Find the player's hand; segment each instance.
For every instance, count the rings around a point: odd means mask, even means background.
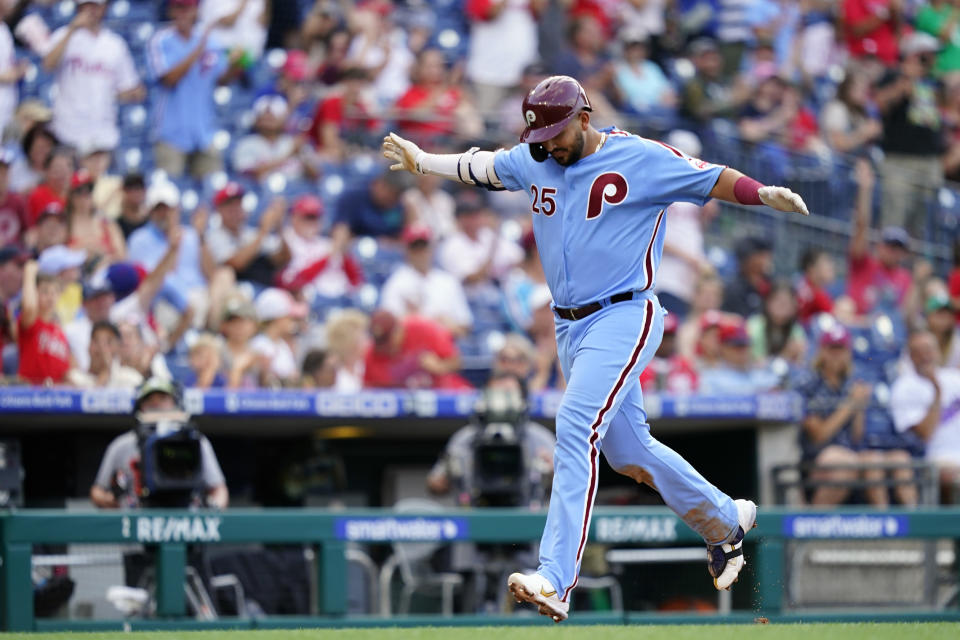
[[[420,174],[416,161],[417,157],[422,151],[416,144],[405,139],[392,132],[384,138],[382,146],[383,156],[394,163],[389,168],[394,171],[405,170],[415,174]]]
[[[758,189],[758,195],[763,203],[775,209],[786,212],[795,212],[804,215],[810,215],[807,207],[800,196],[789,189],[785,187],[771,186],[765,186]]]

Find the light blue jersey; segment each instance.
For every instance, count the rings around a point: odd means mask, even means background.
[[[689,157],[667,145],[612,128],[603,130],[608,136],[601,149],[564,168],[551,158],[543,162],[535,162],[524,143],[495,155],[495,170],[503,185],[511,191],[524,190],[530,195],[534,231],[541,260],[556,306],[577,307],[623,292],[652,290],[662,254],[666,223],[665,210],[674,201],[683,201],[703,205],[724,168]]]
[[[532,158],[526,144],[495,154],[495,171],[506,188],[529,192],[538,251],[557,307],[579,307],[599,301],[602,308],[577,320],[556,318],[558,356],[567,386],[556,416],[557,448],[554,457],[555,472],[546,526],[541,542],[539,574],[547,578],[565,603],[576,584],[590,525],[599,479],[599,453],[617,471],[656,488],[668,505],[712,546],[732,539],[738,531],[738,512],[733,500],[700,475],[687,461],[651,436],[638,377],[654,356],[663,334],[663,311],[652,289],[662,254],[666,208],[675,200],[704,204],[724,168],[693,159],[664,144],[608,128],[606,142],[593,153],[564,168],[551,158],[539,164]],[[633,291],[633,298],[614,303],[608,297]]]

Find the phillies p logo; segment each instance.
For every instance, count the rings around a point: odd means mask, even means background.
[[[614,172],[602,174],[596,177],[591,185],[585,218],[589,220],[599,217],[603,211],[603,204],[618,205],[626,199],[629,189],[627,181],[621,174]]]

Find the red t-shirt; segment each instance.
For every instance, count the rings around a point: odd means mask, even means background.
[[[0,247],[12,244],[21,244],[22,235],[27,227],[27,222],[24,201],[20,195],[8,192],[0,202]]]
[[[324,124],[336,124],[342,133],[361,132],[375,132],[379,127],[378,121],[370,117],[369,111],[365,105],[359,102],[346,105],[342,94],[337,93],[327,97],[318,104],[310,129],[309,135],[312,142],[318,148],[322,146],[321,130]]]
[[[401,114],[398,118],[398,127],[408,135],[421,140],[441,135],[449,135],[454,133],[455,111],[460,104],[462,97],[460,90],[456,88],[450,88],[442,91],[432,107],[429,117],[404,120],[402,115],[403,111],[418,109],[431,95],[432,91],[426,87],[415,85],[407,90],[398,100],[395,106]]]
[[[42,384],[49,380],[56,384],[63,381],[70,367],[70,348],[65,335],[59,324],[37,319],[29,327],[25,327],[21,318],[18,322],[19,376],[32,384]]]
[[[808,322],[811,317],[820,313],[828,313],[832,312],[833,306],[833,301],[827,292],[822,288],[810,282],[808,278],[804,277],[798,285],[795,292],[797,300],[798,309],[797,314],[799,321],[804,324]]]
[[[398,352],[392,353],[376,350],[372,344],[366,353],[364,383],[366,387],[404,388],[463,389],[471,386],[457,374],[450,374],[435,376],[423,370],[420,364],[420,357],[425,352],[431,352],[442,358],[452,357],[457,351],[452,334],[442,326],[428,319],[412,316],[403,320],[403,337]]]
[[[897,266],[891,269],[884,267],[876,258],[869,254],[865,254],[859,258],[849,257],[848,284],[848,293],[855,302],[859,314],[867,314],[879,305],[888,306],[900,306],[912,282],[912,277],[909,270],[901,266]]]
[[[899,52],[897,41],[897,36],[889,19],[884,21],[872,31],[860,36],[853,35],[852,28],[866,19],[875,16],[882,16],[887,17],[891,15],[891,0],[844,0],[843,11],[843,17],[845,24],[847,46],[850,52],[854,57],[875,56],[887,66],[894,66],[898,61]]]
[[[948,286],[949,294],[952,300],[960,297],[960,267],[956,267],[949,273]],[[956,315],[958,324],[960,324],[960,309],[958,309]]]
[[[29,194],[26,205],[28,225],[31,227],[35,225],[41,213],[45,210],[48,205],[55,202],[65,207],[66,203],[64,198],[61,197],[49,187],[46,183],[41,183]]]
[[[642,391],[647,393],[662,392],[679,395],[689,394],[697,391],[699,382],[697,371],[692,363],[686,358],[678,354],[667,359],[663,358],[654,358],[641,374],[640,379]]]

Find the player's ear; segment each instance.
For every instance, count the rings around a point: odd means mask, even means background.
[[[590,112],[582,109],[578,115],[580,122],[581,130],[585,131],[589,128],[590,120]]]

